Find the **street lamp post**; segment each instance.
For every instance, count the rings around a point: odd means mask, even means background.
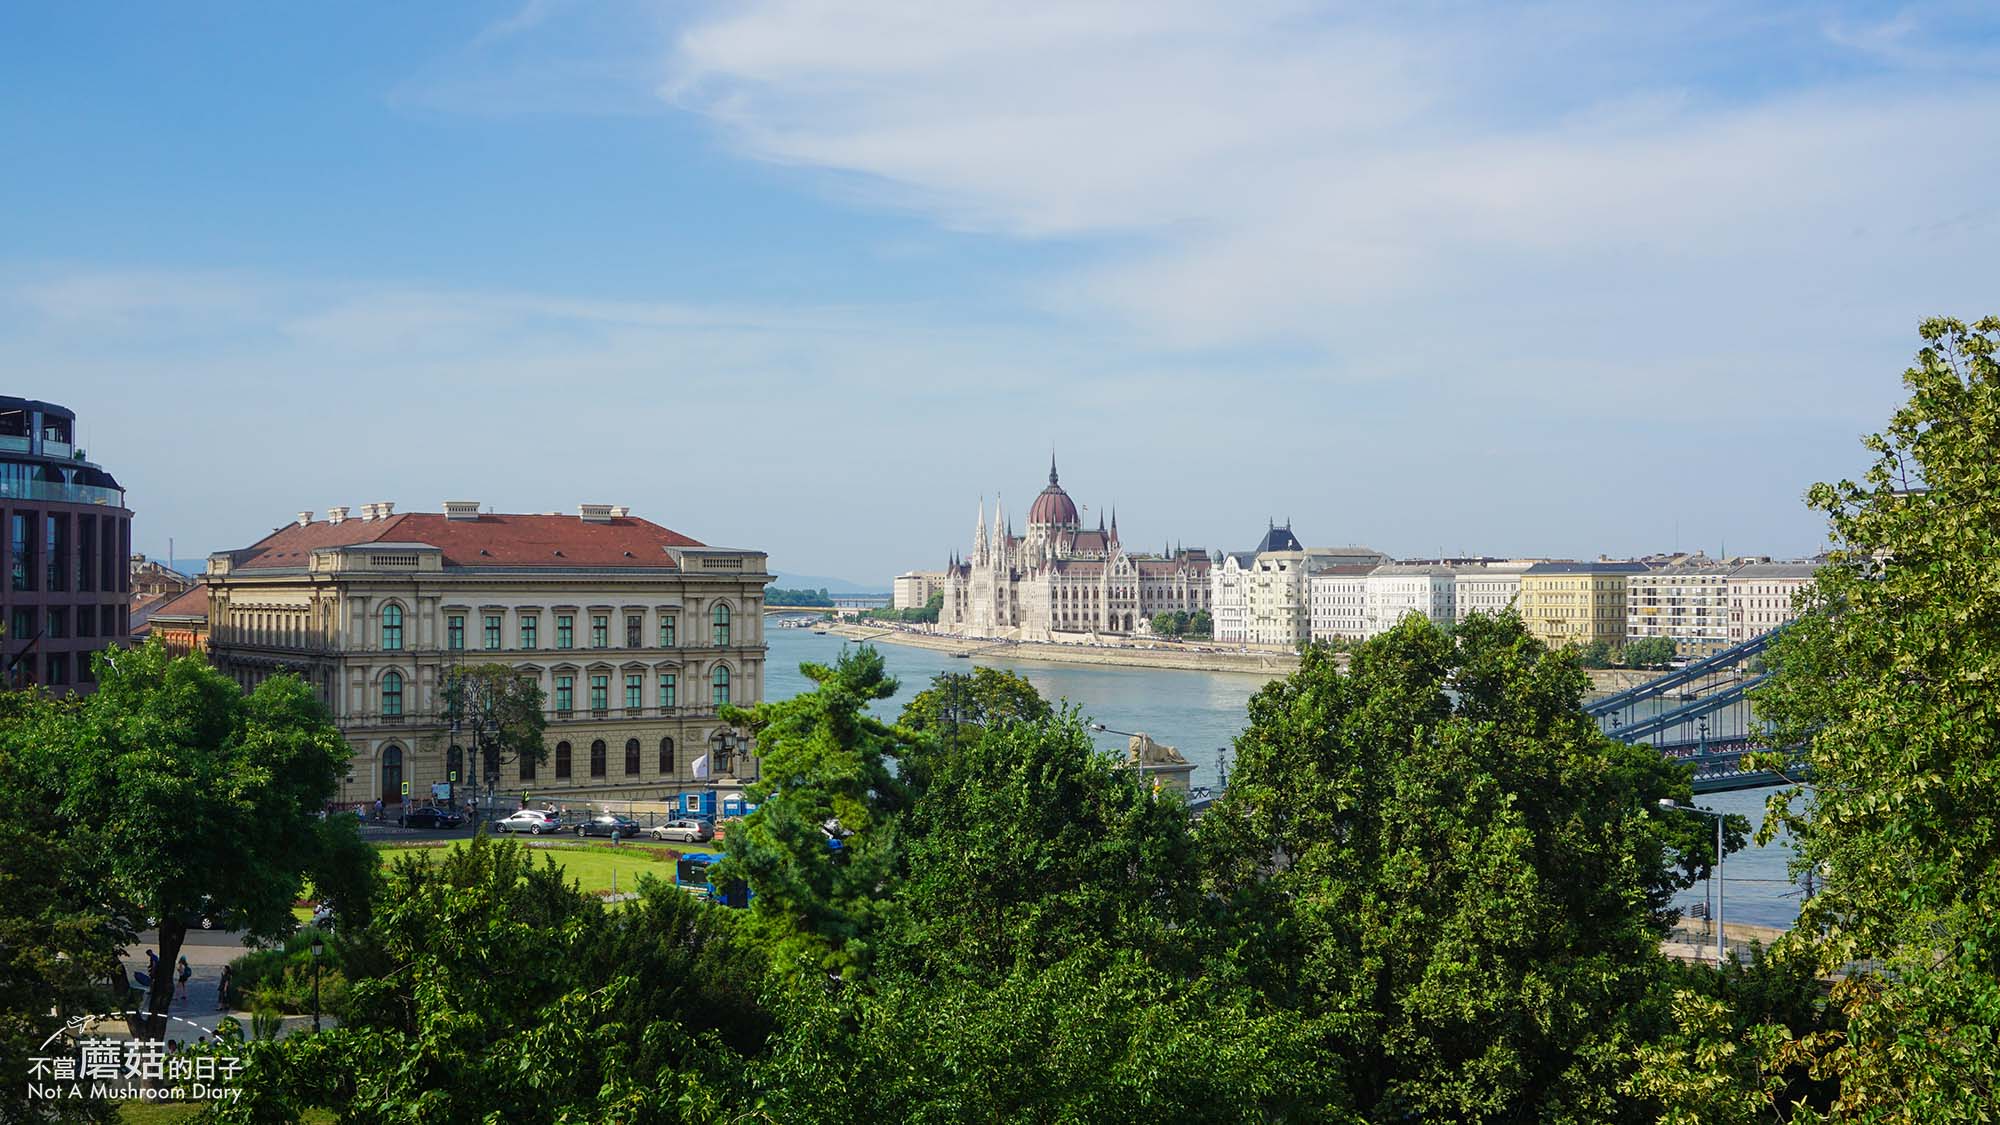
[[[1720,969],[1724,956],[1724,831],[1725,814],[1719,812],[1681,804],[1671,798],[1661,798],[1658,805],[1662,810],[1689,812],[1713,818],[1716,823],[1715,908],[1714,920],[1716,927],[1716,964]]]
[[[732,758],[737,738],[733,728],[726,727],[716,731],[711,740],[714,745],[715,773],[719,775],[732,772]]]
[[[311,951],[313,962],[313,1029],[316,1034],[321,1028],[320,987],[320,966],[324,948],[323,939],[316,935],[311,944]]]

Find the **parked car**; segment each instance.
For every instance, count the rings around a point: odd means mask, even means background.
[[[561,826],[553,814],[539,810],[522,809],[496,822],[493,827],[495,832],[506,833],[524,833],[539,835],[559,831]]]
[[[405,815],[404,826],[412,828],[444,829],[457,828],[465,822],[465,816],[459,812],[439,807],[430,806],[414,809]]]
[[[642,826],[635,820],[629,817],[612,814],[592,816],[589,820],[577,824],[575,831],[579,837],[594,836],[605,836],[621,838],[635,838],[642,833]]]
[[[714,838],[714,827],[706,821],[695,819],[677,819],[655,826],[650,832],[651,837],[656,840],[690,843],[706,843]]]

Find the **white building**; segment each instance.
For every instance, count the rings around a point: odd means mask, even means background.
[[[1060,486],[1053,457],[1047,484],[1030,507],[1025,535],[1016,537],[1002,507],[996,504],[990,536],[983,500],[976,521],[971,556],[953,561],[944,581],[939,629],[964,636],[1033,641],[1083,641],[1102,634],[1134,635],[1157,613],[1211,611],[1211,559],[1200,548],[1174,548],[1161,556],[1128,551],[1121,545],[1115,512],[1107,528],[1101,510],[1097,530],[1084,529],[1078,507]]]
[[[1407,615],[1419,614],[1440,625],[1451,625],[1456,619],[1456,575],[1451,567],[1432,564],[1397,564],[1378,567],[1368,574],[1364,583],[1364,636],[1372,637],[1388,631]]]
[[[1365,565],[1336,565],[1307,577],[1310,638],[1315,641],[1356,640],[1365,638],[1366,577],[1376,567]]]
[[[1221,555],[1211,568],[1211,611],[1213,622],[1213,638],[1216,643],[1241,645],[1248,642],[1246,573],[1255,563],[1256,552],[1237,552]]]
[[[1537,560],[1513,560],[1460,568],[1455,573],[1455,619],[1461,622],[1474,613],[1498,615],[1513,606],[1520,592],[1522,573]]]
[[[933,595],[942,593],[948,577],[945,572],[931,572],[911,571],[897,576],[893,581],[892,598],[892,608],[899,610],[923,608]]]
[[[1793,596],[1813,581],[1816,565],[1808,562],[1764,562],[1740,567],[1729,574],[1726,585],[1727,615],[1727,639],[1731,645],[1742,643],[1770,631],[1794,618]]]
[[[1264,646],[1293,650],[1311,637],[1310,578],[1346,566],[1372,567],[1386,561],[1385,555],[1365,547],[1305,548],[1288,526],[1271,523],[1255,550],[1226,555],[1211,574],[1211,603],[1219,642]]]
[[[1628,576],[1626,604],[1626,642],[1647,638],[1667,638],[1674,642],[1678,656],[1696,657],[1709,655],[1729,646],[1727,585],[1732,569],[1697,553],[1668,565]]]

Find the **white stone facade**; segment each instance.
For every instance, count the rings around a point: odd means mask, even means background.
[[[1455,580],[1455,614],[1458,622],[1475,613],[1498,615],[1513,607],[1520,593],[1522,573],[1532,564],[1530,560],[1490,564],[1458,569]]]
[[[1726,594],[1728,619],[1727,636],[1730,645],[1739,644],[1770,631],[1794,618],[1793,599],[1795,594],[1812,583],[1816,566],[1808,562],[1753,563],[1739,568],[1729,575]]]
[[[996,505],[990,534],[982,501],[969,558],[953,560],[946,572],[939,630],[966,636],[1033,641],[1081,640],[1098,634],[1138,634],[1155,614],[1211,610],[1211,561],[1205,551],[1196,548],[1176,549],[1160,556],[1127,551],[1120,542],[1115,514],[1107,527],[1101,513],[1096,530],[1084,529],[1076,506],[1061,488],[1053,460],[1047,485],[1031,506],[1025,535],[1014,536],[1003,507]]]
[[[1414,614],[1423,616],[1440,625],[1451,625],[1456,619],[1456,575],[1450,566],[1419,565],[1388,565],[1376,568],[1365,579],[1365,636],[1372,637],[1388,631],[1405,617]]]
[[[1366,577],[1372,566],[1333,567],[1329,572],[1311,575],[1307,580],[1311,639],[1315,641],[1344,640],[1360,640],[1366,637]]]

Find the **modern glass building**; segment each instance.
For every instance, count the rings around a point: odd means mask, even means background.
[[[130,518],[122,486],[76,446],[74,411],[39,400],[0,396],[0,637],[0,681],[10,688],[42,683],[57,693],[91,691],[95,684],[89,659],[94,652],[123,642],[129,636]]]

